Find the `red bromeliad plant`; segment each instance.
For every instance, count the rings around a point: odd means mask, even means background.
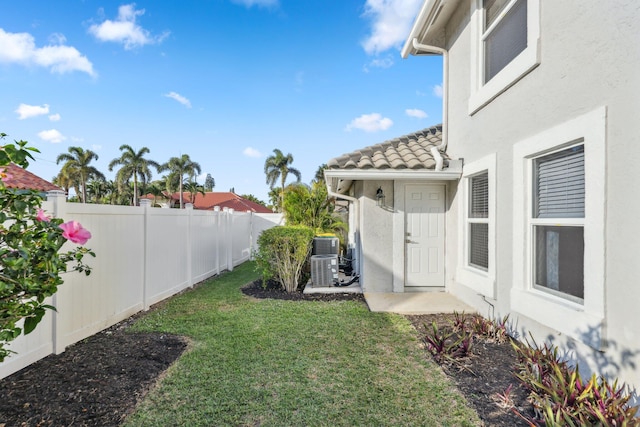
[[[60,251],[67,240],[80,245],[84,245],[91,236],[90,232],[74,221],[64,223],[62,219],[50,217],[40,208],[44,198],[38,191],[9,189],[0,181],[0,363],[12,352],[6,346],[22,333],[29,334],[42,319],[47,309],[56,309],[45,303],[46,298],[56,293],[58,286],[64,283],[60,275],[69,269],[89,275],[91,270],[83,261],[84,255],[96,256],[89,249],[79,246],[67,251]],[[38,152],[35,148],[27,147],[26,141],[16,141],[16,144],[8,144],[0,147],[0,180],[5,180],[10,178],[2,166],[13,163],[26,168],[32,158],[30,151]],[[0,139],[5,138],[6,134],[0,133]]]
[[[640,425],[640,419],[634,417],[638,409],[627,405],[631,397],[615,380],[611,385],[606,378],[594,375],[587,381],[582,380],[577,367],[572,367],[558,356],[558,347],[546,344],[539,347],[532,337],[533,343],[520,344],[512,343],[518,358],[516,377],[522,382],[529,391],[529,399],[538,415],[535,419],[528,419],[519,414],[523,418],[527,420],[531,426],[636,426]]]

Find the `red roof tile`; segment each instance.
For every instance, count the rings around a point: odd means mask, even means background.
[[[28,189],[42,191],[62,190],[59,187],[14,164],[10,164],[4,167],[9,177],[3,180],[4,183],[7,188],[24,189]]]
[[[206,192],[204,196],[200,193],[195,193],[195,198],[194,209],[205,210],[213,210],[215,206],[219,206],[221,209],[226,208],[232,209],[243,212],[250,211],[257,213],[272,213],[271,210],[259,204],[243,198],[232,192]],[[183,200],[186,204],[191,202],[191,194],[188,192],[183,192]],[[179,200],[179,193],[175,193],[170,197],[174,200]]]

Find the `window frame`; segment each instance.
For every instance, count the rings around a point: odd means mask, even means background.
[[[485,72],[485,58],[484,39],[486,35],[484,28],[484,13],[483,0],[476,0],[471,2],[471,18],[470,22],[471,42],[471,58],[470,62],[471,74],[471,83],[468,107],[469,115],[473,115],[522,78],[540,64],[540,0],[526,0],[527,14],[527,47],[497,73],[488,82],[484,82]],[[517,0],[512,0],[501,13],[499,18],[490,26],[494,27],[509,12]]]
[[[467,239],[468,245],[466,265],[469,267],[479,269],[483,271],[489,271],[488,253],[489,217],[491,214],[488,201],[489,195],[488,170],[485,170],[466,178],[469,189],[467,193],[468,200],[467,201],[467,206],[466,219],[467,225],[466,229],[468,237]],[[472,240],[473,240],[472,229],[472,224],[483,224],[487,225],[487,265],[486,267],[473,263],[471,258]],[[474,196],[473,180],[486,175],[487,211],[486,216],[480,217],[476,217],[471,215]]]
[[[461,203],[459,209],[459,220],[458,257],[459,261],[456,271],[456,281],[480,294],[493,299],[496,294],[495,288],[496,264],[495,248],[496,244],[496,228],[495,224],[496,212],[496,167],[497,155],[493,153],[475,161],[464,165],[462,180],[462,186]],[[470,248],[470,223],[488,223],[488,268],[486,269],[471,264],[469,260]],[[487,174],[488,198],[488,218],[469,218],[471,190],[471,179],[485,173]]]
[[[602,332],[605,309],[605,279],[606,251],[605,228],[606,192],[606,128],[607,114],[606,107],[602,107],[537,134],[515,144],[513,148],[513,273],[511,293],[511,304],[514,311],[567,335],[596,349],[603,348]],[[581,140],[584,146],[585,158],[585,219],[567,218],[550,218],[550,223],[577,224],[584,223],[584,297],[581,302],[533,285],[533,229],[530,219],[533,215],[533,159],[574,145]]]

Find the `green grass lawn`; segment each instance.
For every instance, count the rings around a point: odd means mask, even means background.
[[[257,300],[244,296],[238,288],[258,277],[251,263],[245,263],[233,271],[208,281],[194,290],[176,297],[139,320],[132,328],[137,331],[161,331],[190,337],[193,345],[177,362],[127,421],[126,426],[434,426],[442,425],[459,426],[480,425],[476,413],[469,408],[439,367],[426,359],[413,328],[402,316],[371,312],[361,303],[347,301],[330,303],[305,301]]]

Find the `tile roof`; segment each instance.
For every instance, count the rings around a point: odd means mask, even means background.
[[[434,169],[436,163],[430,151],[432,147],[438,146],[442,141],[442,125],[437,125],[411,134],[406,135],[333,158],[327,163],[328,169],[376,169],[380,170],[387,169]],[[446,153],[442,153],[444,159],[448,159]]]
[[[57,186],[14,164],[10,164],[4,167],[9,177],[3,180],[4,183],[7,188],[36,190],[46,192],[56,190],[63,190]]]
[[[259,204],[243,198],[240,196],[232,192],[206,192],[204,196],[200,193],[195,193],[195,198],[194,209],[207,210],[213,210],[215,206],[220,206],[221,210],[226,207],[241,212],[251,211],[257,213],[273,213],[271,210]],[[191,203],[191,194],[188,192],[183,192],[183,200],[187,203]],[[175,193],[170,197],[174,200],[179,200],[179,193]]]

